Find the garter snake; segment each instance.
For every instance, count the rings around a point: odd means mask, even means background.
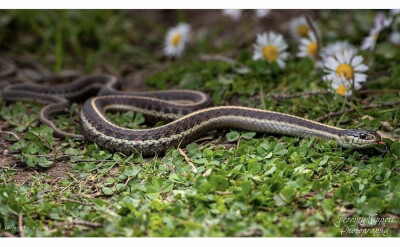
[[[201,92],[189,90],[174,90],[143,92],[138,93],[119,91],[120,83],[116,77],[105,75],[93,75],[80,78],[69,84],[53,86],[45,86],[33,84],[19,84],[9,86],[0,94],[5,101],[34,100],[48,104],[40,111],[39,120],[53,129],[55,134],[63,137],[67,136],[78,139],[88,139],[111,151],[117,151],[129,154],[136,151],[140,152],[144,155],[150,155],[163,152],[170,147],[187,144],[209,131],[222,128],[228,128],[259,132],[296,136],[305,138],[314,136],[321,139],[337,141],[341,146],[349,148],[365,148],[384,143],[376,132],[365,130],[343,129],[327,125],[295,116],[277,112],[237,106],[225,106],[209,107],[210,103],[209,97]],[[63,110],[69,107],[70,101],[85,100],[80,115],[84,135],[71,134],[58,129],[53,122],[48,119],[49,115]],[[114,123],[106,116],[106,111],[113,111],[130,110],[142,113],[148,119],[166,120],[170,122],[162,126],[148,129],[130,129],[119,126]],[[87,98],[95,94],[95,97]]]

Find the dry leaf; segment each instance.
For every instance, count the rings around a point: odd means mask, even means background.
[[[396,139],[394,138],[389,134],[385,132],[381,131],[377,131],[377,132],[382,138],[386,138],[392,140],[392,141],[396,141]]]
[[[211,168],[207,170],[201,175],[203,176],[206,177],[204,176],[209,176],[211,174],[212,168]]]

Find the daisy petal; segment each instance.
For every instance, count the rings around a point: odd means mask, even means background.
[[[326,58],[325,67],[330,69],[331,70],[335,71],[337,67],[339,64],[339,62],[335,59],[333,57],[329,57],[327,59]]]
[[[354,67],[354,70],[357,72],[365,72],[369,69],[368,66],[367,66],[364,64],[359,64],[358,66]]]
[[[352,59],[351,64],[354,68],[355,67],[360,64],[361,64],[363,60],[362,56],[356,56]]]
[[[285,68],[286,64],[285,63],[282,59],[278,59],[277,61],[278,65],[282,68]]]
[[[354,75],[354,81],[357,82],[365,82],[367,80],[367,76],[366,74],[356,73]]]

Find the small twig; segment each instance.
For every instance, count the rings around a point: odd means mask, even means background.
[[[358,93],[362,95],[378,94],[391,93],[400,93],[400,90],[396,89],[384,89],[382,90],[360,90]]]
[[[51,180],[50,184],[53,185],[57,184],[59,181],[65,179],[62,177],[58,177],[56,178],[52,180]]]
[[[202,137],[198,139],[197,138],[194,142],[196,143],[206,141],[211,140],[215,137],[211,136],[206,136]]]
[[[238,137],[236,148],[239,148],[239,146],[241,139],[241,135],[239,135],[239,139]]]
[[[350,113],[356,111],[356,109],[355,108],[352,108],[348,109],[342,110],[335,112],[331,112],[327,114],[321,116],[313,120],[319,122],[320,122],[325,120],[329,118],[339,116],[346,113]],[[393,106],[399,104],[400,104],[400,100],[396,100],[398,101],[387,102],[378,104],[373,104],[362,106],[361,109],[366,110],[366,109],[377,108],[387,106]]]
[[[17,170],[17,169],[10,167],[0,166],[0,169],[9,170]]]
[[[73,183],[72,181],[71,183],[60,191],[61,192],[63,192],[70,187]]]
[[[129,177],[125,183],[123,189],[125,189],[129,182],[133,177]]]
[[[247,232],[241,233],[236,234],[235,237],[250,237],[259,236],[263,236],[263,231],[259,229],[253,228],[249,228]]]
[[[19,136],[14,133],[15,132],[8,131],[4,131],[0,130],[0,134],[10,134],[11,135],[18,140],[21,138],[17,137]]]
[[[317,91],[304,92],[289,94],[280,93],[276,94],[267,94],[267,96],[271,97],[276,100],[289,99],[297,98],[302,97],[306,97],[316,95],[326,94],[330,94],[334,93],[328,90],[319,90]],[[382,90],[362,90],[358,91],[358,94],[363,95],[379,94],[390,93],[400,93],[400,90],[394,89],[386,89]],[[257,95],[252,98],[256,99],[261,99],[261,95]]]
[[[68,176],[72,178],[75,182],[79,183],[80,181],[77,179],[75,177],[72,173],[68,172],[66,172]]]
[[[211,55],[203,54],[205,55],[200,55],[200,60],[207,61],[222,61],[228,63],[232,65],[234,65],[238,62],[237,61],[231,58],[222,55],[214,54],[216,55]]]
[[[233,193],[230,191],[215,191],[214,193],[218,195],[230,195]]]
[[[23,181],[20,186],[22,186],[32,178],[30,177],[29,177]]]
[[[67,160],[71,158],[70,155],[64,155],[51,159],[48,160],[56,161],[60,161]],[[56,156],[52,153],[48,154],[42,155],[33,155],[31,156],[42,157],[52,157]]]
[[[88,194],[81,194],[85,197],[88,198],[92,198],[105,197],[109,197],[113,196],[113,194],[107,195],[109,194],[105,194],[101,192],[97,192],[97,193],[86,195]]]
[[[209,55],[203,54],[205,55],[200,55],[200,60],[207,61],[220,61],[225,62],[233,66],[237,64],[237,66],[238,64],[241,68],[250,70],[250,68],[245,65],[244,64],[237,61],[236,60],[226,56],[215,54],[217,55]]]
[[[272,94],[268,95],[277,100],[286,99],[291,99],[300,97],[304,97],[308,96],[324,94],[331,94],[331,92],[327,90],[321,90],[317,91],[313,91],[305,92],[290,94]]]
[[[71,160],[70,162],[76,163],[81,162],[115,162],[115,160]]]
[[[41,191],[40,193],[45,193],[57,191],[59,190],[58,186],[57,188],[54,188],[46,190]],[[35,178],[33,175],[32,178]]]
[[[262,92],[264,92],[263,85],[264,84],[260,83],[260,100],[262,104],[263,109],[262,107],[262,109],[266,110],[266,106],[264,97],[264,93]]]
[[[20,235],[20,237],[25,237],[23,229],[23,216],[21,212],[18,217],[18,224]]]
[[[330,94],[331,92],[327,90],[318,90],[320,91],[315,91],[296,93],[290,94],[278,93],[272,94],[272,93],[264,95],[256,95],[252,97],[252,99],[261,100],[265,97],[268,98],[268,97],[272,98],[277,101],[285,99],[291,99],[301,97],[306,97],[314,95],[326,94]]]
[[[184,151],[180,148],[178,148],[178,150],[183,157],[184,155],[184,157],[186,161],[191,167],[193,172],[196,173],[197,173],[197,170],[193,163],[191,162],[189,158]]]
[[[316,38],[318,50],[318,54],[320,55],[320,53],[322,46],[322,41],[318,31],[317,32],[317,27],[315,26],[314,21],[313,21],[311,16],[307,15],[305,15],[307,23],[311,30],[314,34]]]
[[[71,223],[75,225],[82,225],[92,227],[102,227],[103,225],[103,224],[95,222],[86,221],[82,220],[71,220]]]
[[[88,206],[92,206],[95,204],[84,202],[82,202],[77,200],[65,198],[61,198],[60,200],[66,202],[70,202],[82,205]]]
[[[2,235],[4,237],[16,237],[14,235],[8,232],[3,232]]]

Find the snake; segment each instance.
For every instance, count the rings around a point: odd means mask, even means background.
[[[121,91],[121,82],[117,77],[110,75],[90,75],[81,77],[67,84],[48,86],[37,84],[17,84],[6,87],[1,93],[1,98],[6,101],[35,101],[46,104],[39,113],[39,120],[53,129],[55,135],[77,139],[87,139],[112,152],[119,152],[129,155],[137,151],[145,156],[160,154],[171,148],[189,144],[208,132],[219,129],[233,129],[264,133],[294,136],[302,138],[309,138],[314,137],[325,140],[334,140],[341,146],[345,148],[368,148],[380,144],[385,144],[381,139],[380,135],[374,131],[359,129],[344,129],[328,125],[296,116],[278,112],[240,106],[211,106],[211,98],[203,92],[192,90],[170,90],[139,92]],[[72,102],[84,102],[80,112],[80,118],[83,135],[65,132],[61,130],[49,119],[49,115],[68,109]],[[142,113],[146,120],[151,122],[166,121],[165,125],[142,129],[132,129],[119,126],[109,119],[106,114],[110,111],[132,111]]]

